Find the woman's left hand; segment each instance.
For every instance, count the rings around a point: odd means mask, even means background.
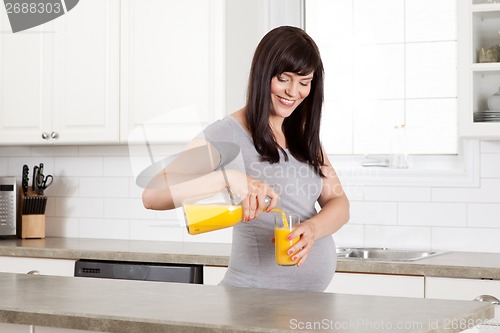
[[[289,249],[288,254],[292,256],[292,260],[296,262],[299,268],[306,260],[315,242],[315,236],[314,225],[305,221],[298,226],[293,232],[291,232],[288,239],[290,240],[296,237],[300,237],[299,241]]]

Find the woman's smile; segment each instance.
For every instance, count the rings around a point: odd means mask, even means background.
[[[277,97],[278,99],[281,103],[282,104],[286,106],[293,106],[295,102],[294,100],[285,99],[285,98],[278,96]]]

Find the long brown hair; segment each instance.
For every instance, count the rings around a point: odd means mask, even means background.
[[[310,93],[283,123],[283,130],[290,152],[297,160],[310,164],[319,175],[324,176],[320,168],[325,164],[319,135],[322,106],[324,97],[323,66],[318,47],[311,37],[303,30],[295,27],[283,26],[272,30],[263,37],[256,49],[251,67],[247,94],[246,111],[246,121],[253,138],[254,145],[262,160],[272,163],[278,163],[280,159],[280,150],[288,161],[288,156],[284,149],[277,144],[269,124],[269,117],[272,113],[271,88],[271,79],[287,71],[301,75],[307,75],[314,72]]]

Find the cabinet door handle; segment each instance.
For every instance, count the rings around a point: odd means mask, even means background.
[[[497,298],[493,296],[489,295],[480,295],[473,300],[476,301],[488,302],[494,305],[500,305],[500,300]]]
[[[41,273],[37,270],[32,270],[28,272],[27,273],[27,274],[34,275],[41,275]]]
[[[56,139],[58,137],[58,133],[56,132],[51,132],[51,135],[50,133],[51,138]]]
[[[49,134],[47,132],[43,132],[41,136],[42,136],[42,139],[47,140],[49,139]]]

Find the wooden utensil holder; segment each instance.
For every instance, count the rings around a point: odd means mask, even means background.
[[[21,231],[20,235],[22,239],[31,238],[45,238],[45,215],[22,215],[21,224]]]
[[[23,214],[23,209],[25,202],[25,197],[23,192],[21,190],[21,198],[19,206],[18,220],[17,223],[17,233],[18,237],[25,239],[30,238],[45,238],[45,214]],[[27,197],[36,196],[36,193],[32,191],[29,191]]]

